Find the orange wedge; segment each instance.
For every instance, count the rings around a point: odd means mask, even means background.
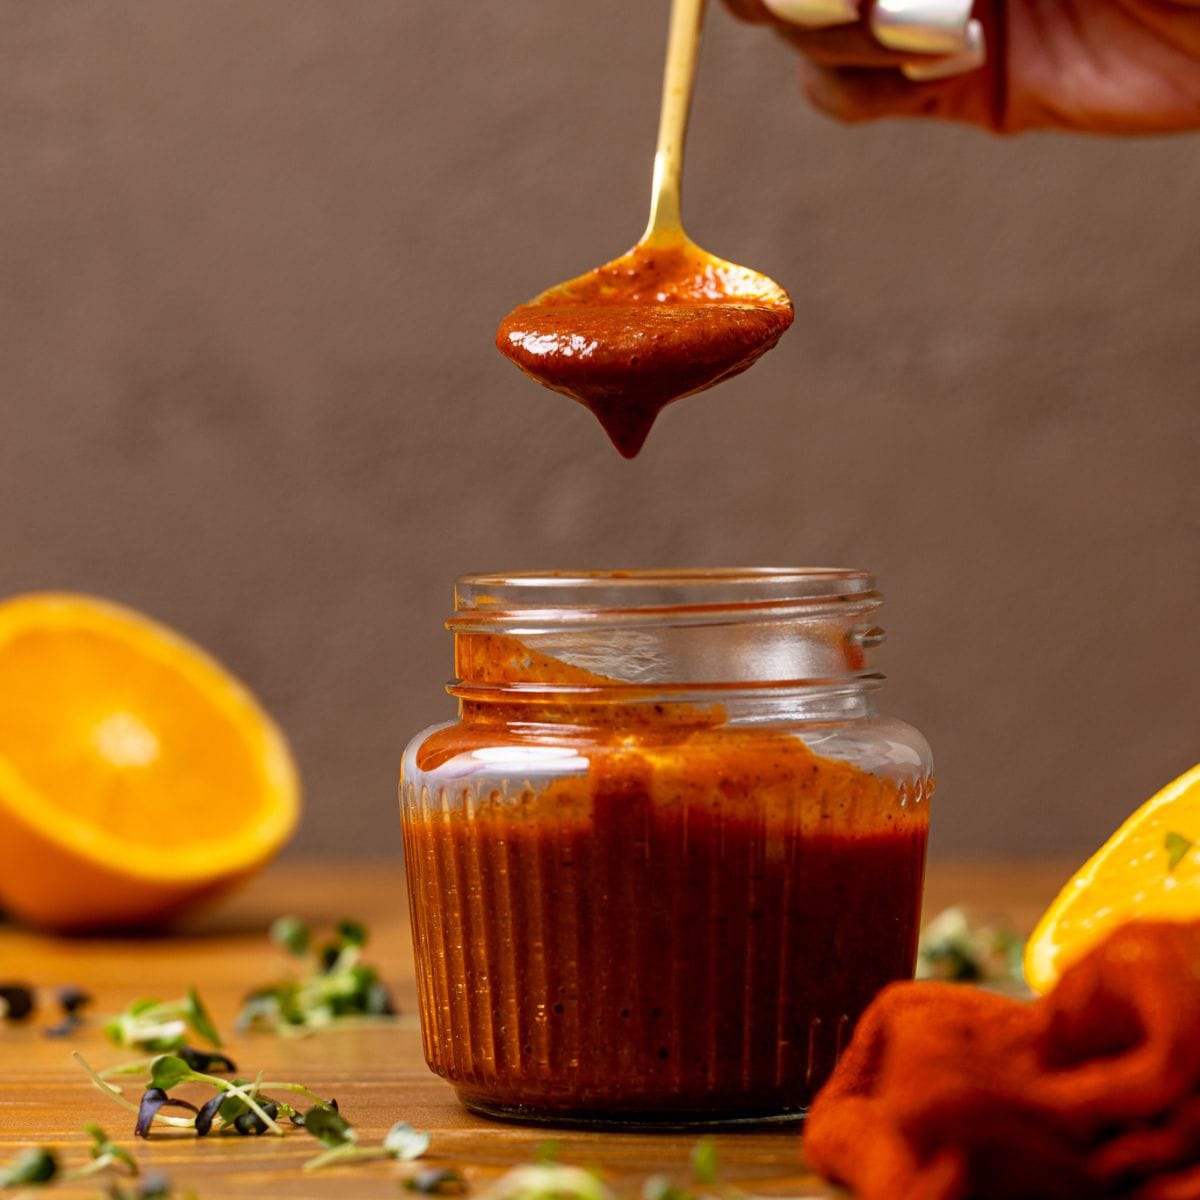
[[[226,889],[258,868],[285,843],[300,811],[296,767],[283,736],[245,687],[200,649],[172,631],[129,609],[85,595],[31,594],[0,602],[0,908],[30,924],[61,931],[156,925]]]
[[[1025,947],[1024,972],[1029,986],[1039,993],[1050,989],[1064,969],[1118,925],[1135,917],[1182,920],[1200,920],[1200,763],[1168,785],[1135,811],[1067,884],[1042,917]]]

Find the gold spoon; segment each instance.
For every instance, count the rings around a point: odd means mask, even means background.
[[[705,389],[748,368],[777,341],[793,320],[793,305],[785,290],[766,276],[708,253],[688,238],[681,221],[681,181],[685,140],[706,0],[673,0],[649,220],[641,240],[625,255],[545,291],[504,318],[497,333],[497,348],[533,379],[582,403],[598,418],[621,455],[636,456],[661,409],[674,400]]]

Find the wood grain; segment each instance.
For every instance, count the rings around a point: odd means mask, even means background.
[[[0,926],[0,979],[25,980],[47,989],[63,983],[78,983],[94,995],[96,1014],[115,1012],[140,995],[179,996],[190,982],[198,986],[224,1032],[230,1030],[243,993],[285,967],[264,936],[268,923],[283,911],[320,923],[351,915],[368,921],[373,935],[367,956],[381,968],[406,1015],[387,1027],[358,1028],[290,1041],[262,1034],[231,1038],[228,1047],[244,1075],[266,1070],[268,1078],[297,1080],[336,1098],[367,1144],[378,1140],[392,1123],[402,1119],[433,1134],[427,1165],[455,1166],[477,1187],[514,1164],[530,1161],[538,1145],[553,1135],[563,1162],[600,1166],[618,1193],[637,1196],[645,1176],[662,1171],[685,1183],[693,1135],[596,1134],[502,1125],[471,1116],[459,1107],[450,1087],[427,1070],[421,1053],[403,876],[399,866],[276,867],[216,910],[166,938],[58,940]],[[197,1138],[165,1132],[135,1145],[131,1115],[98,1093],[69,1057],[74,1049],[101,1067],[132,1057],[104,1042],[96,1020],[66,1041],[46,1038],[40,1029],[53,1017],[47,1007],[30,1024],[0,1024],[0,1160],[31,1143],[57,1146],[67,1167],[87,1160],[84,1121],[98,1121],[147,1168],[161,1169],[202,1200],[311,1200],[399,1196],[403,1166],[375,1162],[304,1175],[298,1168],[316,1146],[301,1130],[280,1138]],[[1026,928],[1070,873],[1065,865],[1009,866],[995,862],[930,868],[926,912],[960,901],[1008,914]],[[725,1179],[758,1195],[826,1198],[834,1194],[806,1172],[796,1131],[723,1134],[716,1138]],[[50,1194],[69,1198],[98,1196],[102,1189],[93,1183],[56,1186]]]

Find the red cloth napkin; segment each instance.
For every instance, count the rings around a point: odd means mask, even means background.
[[[959,984],[897,982],[884,990],[866,1011],[839,1065],[812,1105],[805,1132],[805,1155],[813,1168],[868,1200],[1053,1200],[1121,1197],[1130,1200],[1200,1200],[1200,923],[1136,922],[1121,927],[1064,973],[1056,988],[1037,1002],[1023,1003]]]

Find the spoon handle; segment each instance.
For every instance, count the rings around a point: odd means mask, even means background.
[[[681,180],[685,141],[694,80],[699,51],[706,0],[672,0],[668,46],[652,190],[650,217],[643,241],[676,241],[685,237],[681,219]]]

